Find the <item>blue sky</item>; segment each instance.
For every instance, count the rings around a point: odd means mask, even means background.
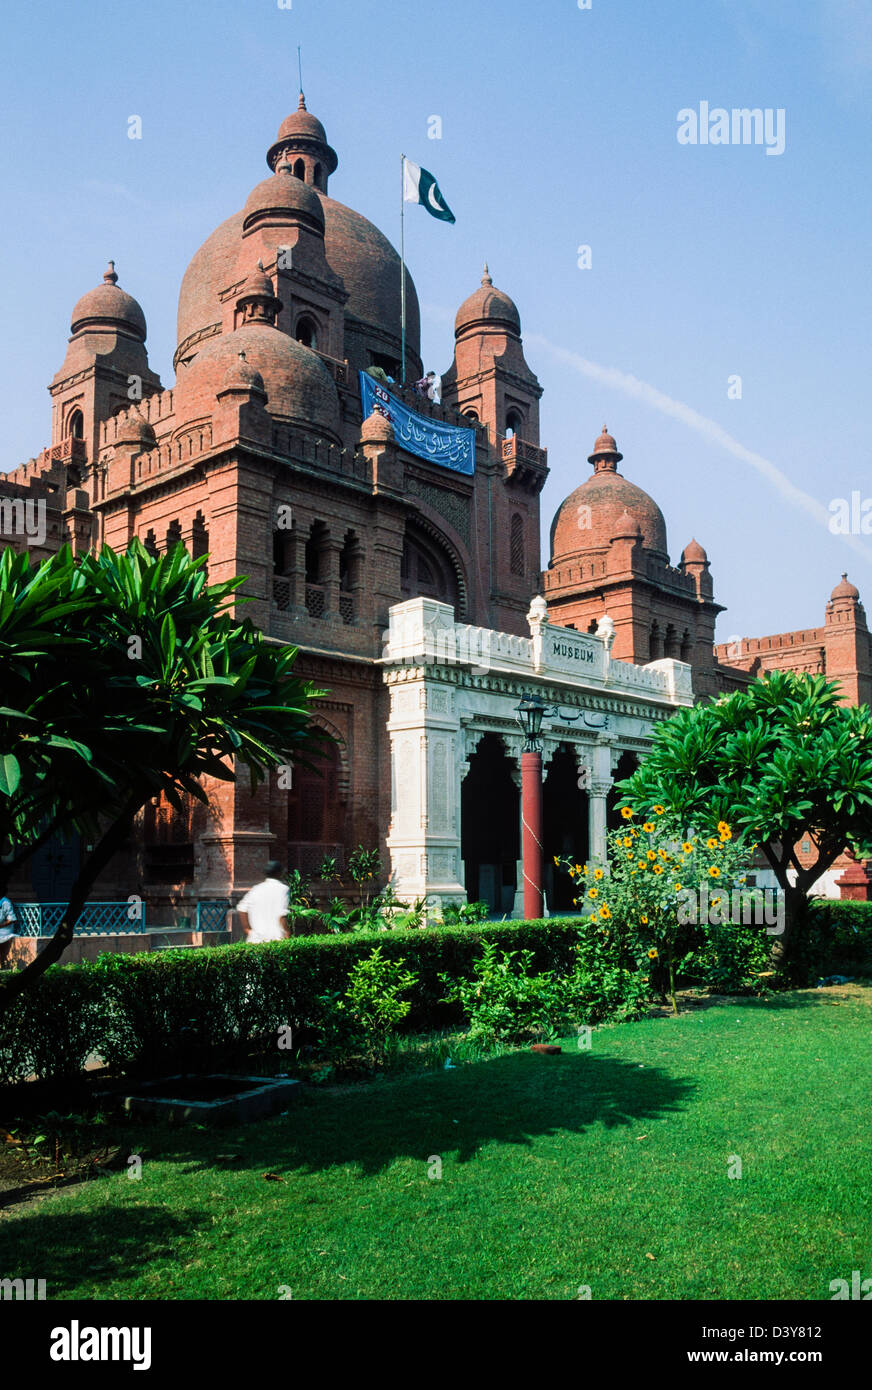
[[[408,208],[406,250],[422,304],[424,364],[443,371],[451,361],[455,308],[479,283],[483,261],[520,308],[529,361],[544,387],[542,433],[552,471],[542,499],[543,536],[561,499],[590,473],[586,455],[605,421],[625,456],[621,471],[653,495],[665,514],[673,563],[692,534],[707,548],[720,603],[719,639],[820,624],[828,594],[846,568],[872,611],[872,537],[834,537],[826,525],[832,498],[872,497],[870,461],[869,83],[872,72],[872,0],[594,0],[587,11],[574,0],[445,0],[423,7],[392,0],[294,0],[290,10],[271,0],[145,0],[137,6],[80,0],[66,5],[7,8],[0,172],[6,196],[2,232],[6,331],[2,334],[0,469],[11,468],[50,441],[50,403],[45,387],[63,359],[72,305],[101,278],[108,256],[148,316],[150,364],[171,384],[178,286],[193,251],[267,173],[264,156],[282,118],[297,105],[296,46],[302,43],[305,93],[341,160],[330,191],[399,240],[399,152],[433,171],[458,220],[453,228]],[[773,158],[760,146],[681,146],[676,113],[703,101],[716,106],[785,109],[786,149]],[[142,116],[143,139],[126,138],[131,114]],[[730,375],[742,377],[742,400],[727,399]],[[431,115],[443,118],[442,139],[426,138]],[[578,269],[578,246],[591,246],[592,268]]]

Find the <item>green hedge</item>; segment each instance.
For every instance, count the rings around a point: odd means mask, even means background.
[[[46,1080],[78,1073],[89,1053],[98,1052],[111,1068],[150,1071],[213,1065],[219,1057],[257,1038],[276,1037],[278,1029],[289,1024],[295,1032],[315,1029],[320,1021],[318,996],[344,990],[350,968],[379,944],[387,957],[405,959],[419,980],[407,1026],[418,1031],[445,1027],[461,1018],[457,1009],[442,1003],[441,971],[455,978],[473,975],[473,963],[486,939],[511,949],[531,948],[535,970],[568,971],[578,935],[578,921],[550,920],[546,922],[505,923],[294,938],[282,942],[136,954],[106,953],[95,962],[75,967],[54,967],[0,1019],[0,1083],[12,1083],[34,1075]]]
[[[289,1024],[298,1036],[320,1023],[318,997],[344,990],[350,968],[379,944],[387,957],[405,960],[419,980],[406,1026],[415,1031],[444,1028],[461,1020],[457,1007],[444,1004],[439,974],[468,979],[485,940],[510,949],[531,949],[533,971],[570,972],[579,940],[589,946],[592,927],[572,918],[304,937],[253,946],[243,944],[200,950],[164,951],[131,955],[110,952],[91,964],[53,967],[0,1018],[0,1085],[30,1078],[57,1079],[79,1074],[91,1052],[100,1054],[113,1069],[148,1071],[213,1066],[224,1056]],[[812,906],[808,946],[803,956],[804,983],[827,974],[872,975],[872,903],[820,902]]]
[[[872,975],[872,902],[816,900],[810,908],[810,927],[807,947],[802,958],[810,984],[818,977],[832,974],[859,975]]]

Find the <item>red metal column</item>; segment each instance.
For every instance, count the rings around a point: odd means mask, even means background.
[[[540,752],[524,751],[521,756],[522,786],[522,826],[523,830],[522,863],[524,882],[524,917],[530,921],[542,918],[544,909],[543,890],[543,863],[542,830],[543,808],[542,757]]]

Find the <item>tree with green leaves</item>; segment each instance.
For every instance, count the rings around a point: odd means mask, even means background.
[[[181,544],[154,559],[136,540],[120,555],[107,546],[76,560],[68,547],[39,564],[6,548],[0,557],[0,893],[35,850],[53,837],[80,833],[90,845],[56,934],[32,963],[1,981],[0,1010],[61,957],[73,938],[75,924],[100,874],[130,834],[138,811],[160,793],[180,812],[184,793],[206,803],[205,777],[234,782],[239,771],[247,768],[252,792],[272,768],[317,755],[321,733],[310,724],[310,703],[320,692],[292,675],[297,649],[271,644],[250,622],[231,615],[242,576],[209,586],[204,569],[206,557],[192,559]]]
[[[638,771],[618,787],[637,811],[663,804],[688,829],[722,819],[750,846],[759,846],[785,896],[785,928],[782,938],[774,938],[774,955],[785,968],[805,935],[808,890],[846,848],[863,858],[872,839],[872,712],[868,706],[841,706],[838,685],[819,675],[770,672],[741,692],[679,711],[656,729],[650,753]],[[816,859],[805,867],[798,857],[795,846],[804,839],[814,846]]]

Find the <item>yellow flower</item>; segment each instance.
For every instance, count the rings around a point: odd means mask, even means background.
[[[574,867],[575,873],[581,873],[582,871],[582,867],[580,864],[576,863]]]
[[[595,887],[591,887],[588,891],[588,897],[593,899],[598,896],[598,889]]]
[[[675,892],[679,892],[683,889],[681,883],[675,883],[674,888]]]
[[[649,849],[646,853],[646,857],[649,861],[652,860],[656,860],[657,856],[656,852]]]
[[[553,861],[555,866],[559,866],[560,862],[558,856],[554,856]]]
[[[571,866],[568,871],[571,878],[574,879],[576,875],[576,870]]]
[[[611,914],[610,910],[607,905],[603,905],[599,911],[599,915],[602,919],[607,920],[611,918]]]
[[[708,848],[712,849],[716,848],[719,842],[716,837],[709,837],[706,842]]]
[[[716,878],[720,876],[720,869],[716,866],[709,866],[708,872],[711,877]]]
[[[634,813],[632,808],[628,806],[623,806],[625,807],[620,808],[620,813],[623,818],[628,819],[632,817]]]
[[[657,863],[652,866],[652,871],[655,875],[659,875],[663,873],[663,865]]]
[[[655,827],[653,823],[649,822],[644,822],[642,828],[646,833],[653,833]]]
[[[685,854],[691,853],[693,849],[693,845],[690,841],[685,841],[682,845],[682,849]]]
[[[661,805],[655,805],[653,808],[655,814],[660,815],[664,814],[665,808]]]
[[[723,832],[721,833],[719,838],[721,843],[726,843],[731,840],[732,837],[731,832],[728,828],[725,833]]]
[[[647,915],[643,914],[640,919],[642,925],[649,925],[649,919]]]
[[[665,849],[660,849],[658,852],[661,859],[666,860],[669,858]]]
[[[603,878],[603,870],[600,868],[596,868],[594,871],[594,878],[598,881]]]
[[[656,948],[650,948],[647,954],[650,960],[654,960],[658,958],[658,952]]]
[[[729,825],[726,822],[722,821],[718,823],[717,828],[719,835],[728,838],[731,836],[731,830]]]
[[[626,852],[626,858],[630,860],[634,859],[634,853],[631,849]]]
[[[630,848],[632,844],[632,839],[628,836],[623,838],[623,846],[626,848]]]
[[[712,899],[712,905],[720,905],[721,901],[720,895]]]

